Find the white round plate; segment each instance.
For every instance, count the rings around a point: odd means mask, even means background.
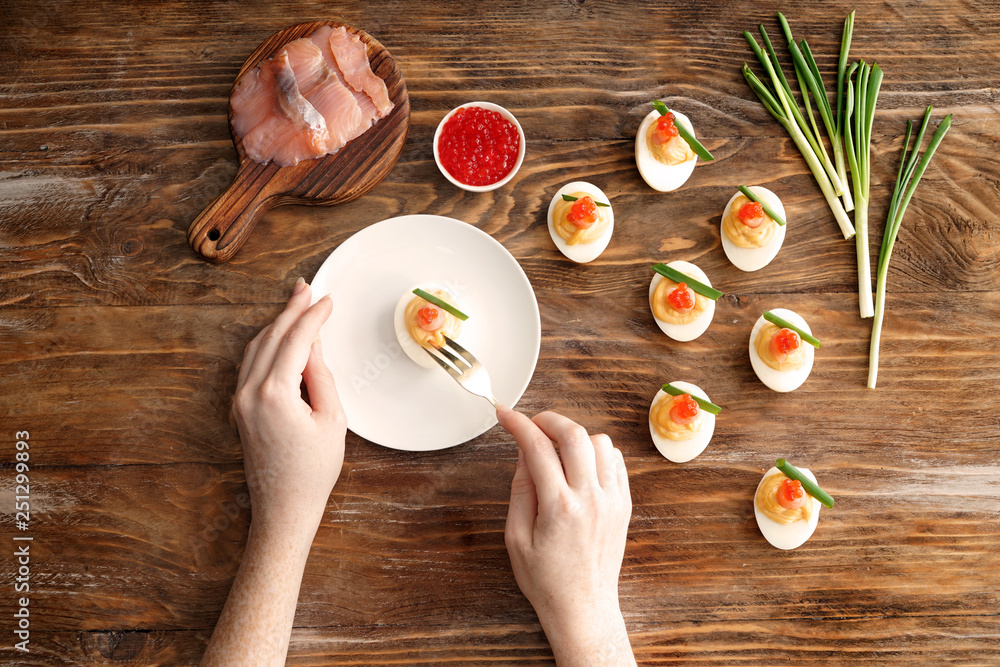
[[[511,407],[520,399],[532,376],[540,349],[540,318],[534,292],[520,265],[499,242],[475,227],[455,219],[431,215],[407,215],[372,224],[343,243],[325,260],[312,281],[314,302],[328,293],[333,298],[334,312],[321,331],[324,358],[333,374],[351,431],[376,444],[407,451],[431,451],[455,446],[482,434],[498,422],[489,402],[462,389],[442,368],[423,369],[404,354],[396,338],[393,323],[394,308],[402,293],[422,282],[443,284],[457,296],[475,324],[459,340],[489,371],[495,398]]]

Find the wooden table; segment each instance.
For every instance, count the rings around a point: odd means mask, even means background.
[[[878,247],[906,119],[918,119],[927,103],[956,120],[911,203],[892,261],[879,387],[865,389],[870,322],[858,318],[854,245],[843,240],[805,164],[784,132],[753,97],[739,71],[752,54],[739,33],[763,21],[782,46],[773,3],[660,2],[458,3],[441,2],[129,3],[45,1],[0,6],[0,403],[3,527],[0,661],[10,665],[195,664],[204,649],[236,571],[250,517],[239,444],[227,416],[244,344],[279,311],[298,275],[309,279],[338,244],[375,221],[410,212],[457,217],[493,235],[522,263],[539,299],[543,338],[537,371],[519,407],[530,413],[553,408],[611,435],[627,458],[635,506],[619,591],[638,660],[643,665],[1000,665],[1000,228],[1000,103],[998,81],[1000,7],[993,3],[823,3],[822,7],[784,5],[798,37],[808,37],[825,75],[833,71],[843,17],[859,10],[852,55],[878,61],[886,71],[873,137],[873,249]],[[349,436],[345,466],[307,566],[289,656],[292,665],[551,664],[546,638],[511,575],[502,535],[516,451],[508,435],[496,429],[452,450],[415,454],[389,450]],[[268,215],[232,263],[211,266],[194,255],[184,238],[187,225],[234,177],[235,155],[225,118],[234,73],[259,42],[285,25],[315,19],[336,19],[365,29],[389,48],[403,70],[412,103],[412,126],[401,160],[386,180],[365,198],[334,208],[281,207]],[[511,185],[491,194],[467,194],[446,183],[431,160],[431,134],[446,110],[475,98],[497,102],[515,111],[529,137],[526,161]],[[750,498],[761,474],[781,455],[813,470],[837,500],[805,547],[786,553],[768,546],[755,525]],[[633,134],[655,97],[691,115],[716,162],[700,165],[681,191],[660,195],[643,184],[633,162]],[[823,340],[811,378],[794,394],[776,395],[756,380],[746,357],[748,331],[761,310],[779,305],[804,313]],[[753,275],[732,268],[719,247],[720,209],[742,181],[762,184],[781,193],[791,222],[778,260]],[[726,293],[706,336],[677,344],[658,332],[645,302],[651,263],[672,258],[696,261]],[[671,378],[696,381],[724,408],[710,447],[690,464],[671,464],[650,444],[646,413],[656,387]],[[610,248],[592,266],[573,265],[556,252],[544,227],[544,210],[557,186],[580,177],[598,183],[614,202],[617,224]],[[15,547],[30,544],[30,654],[13,650]],[[18,430],[30,432],[30,526],[15,530],[15,443]]]

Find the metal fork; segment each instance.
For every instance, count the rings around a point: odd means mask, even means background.
[[[427,354],[454,378],[458,384],[472,394],[485,398],[496,408],[498,403],[493,395],[489,375],[484,366],[467,350],[449,337],[444,336],[445,346],[436,349],[437,354],[427,347],[423,347]]]

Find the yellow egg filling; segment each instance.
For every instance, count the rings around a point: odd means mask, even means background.
[[[584,228],[578,227],[567,218],[576,201],[566,201],[560,196],[552,211],[553,226],[557,234],[570,246],[595,242],[605,234],[610,224],[609,214],[607,213],[608,207],[596,206],[596,221],[589,226]],[[568,194],[578,200],[586,196],[597,201],[593,194],[579,191]]]
[[[430,303],[415,294],[404,311],[404,320],[407,331],[412,339],[419,345],[424,347],[431,346],[439,348],[445,344],[444,335],[454,339],[459,336],[462,328],[462,321],[441,308]],[[444,323],[440,328],[434,331],[426,331],[419,324],[418,311],[425,306],[430,306],[438,309],[444,315]],[[453,306],[458,308],[450,294],[443,290],[428,291],[432,295]]]
[[[813,499],[807,496],[806,502],[799,508],[789,509],[780,505],[777,498],[779,489],[783,481],[788,478],[783,473],[776,473],[766,478],[759,486],[754,499],[756,507],[766,516],[779,524],[786,525],[800,520],[809,521],[812,514]]]
[[[770,322],[765,322],[755,338],[754,345],[760,359],[769,367],[778,371],[785,371],[794,370],[802,367],[807,359],[806,343],[802,342],[797,349],[789,353],[784,361],[777,360],[772,354],[770,348],[771,339],[781,328]]]
[[[656,319],[673,324],[680,325],[691,323],[696,320],[705,312],[708,302],[707,298],[695,292],[695,305],[690,311],[684,312],[677,311],[668,300],[668,295],[677,287],[678,283],[664,277],[657,286],[650,298],[651,309]]]
[[[763,214],[763,222],[756,228],[747,225],[739,220],[739,210],[750,201],[746,196],[741,194],[733,202],[723,216],[723,231],[732,243],[739,247],[752,249],[762,247],[770,241],[776,232],[777,224],[769,215]]]
[[[654,139],[657,124],[655,120],[650,125],[646,134],[646,144],[653,158],[664,165],[675,166],[693,159],[695,154],[688,143],[678,135],[671,138],[666,143],[658,144]],[[682,122],[675,117],[675,123]]]
[[[649,418],[650,422],[658,435],[669,440],[682,441],[690,439],[700,430],[705,418],[705,411],[700,409],[698,415],[692,423],[685,425],[677,424],[671,417],[671,410],[674,404],[680,397],[665,394],[652,405]]]

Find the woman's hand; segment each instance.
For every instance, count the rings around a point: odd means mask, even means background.
[[[243,443],[244,463],[251,500],[253,521],[258,528],[298,529],[307,532],[311,541],[343,464],[346,428],[346,419],[330,372],[323,360],[318,330],[331,314],[332,304],[328,295],[310,307],[311,289],[300,278],[284,311],[248,344],[240,372],[234,399],[233,413]],[[304,381],[309,401],[303,399],[301,388]]]
[[[201,662],[203,667],[259,665],[276,667],[284,664],[300,585],[307,557],[329,497],[343,465],[346,421],[330,371],[324,363],[318,333],[333,309],[328,296],[310,307],[310,289],[300,278],[285,310],[247,345],[232,408],[244,447],[244,465],[251,498],[252,518],[248,540],[234,583]],[[302,398],[301,386],[304,381],[309,401]]]
[[[551,412],[541,413],[532,420],[504,407],[497,408],[500,424],[516,438],[520,453],[513,481],[505,538],[517,584],[536,610],[559,665],[635,665],[619,606],[618,581],[631,511],[629,484],[622,454],[606,435],[589,436],[584,428],[567,418]]]

